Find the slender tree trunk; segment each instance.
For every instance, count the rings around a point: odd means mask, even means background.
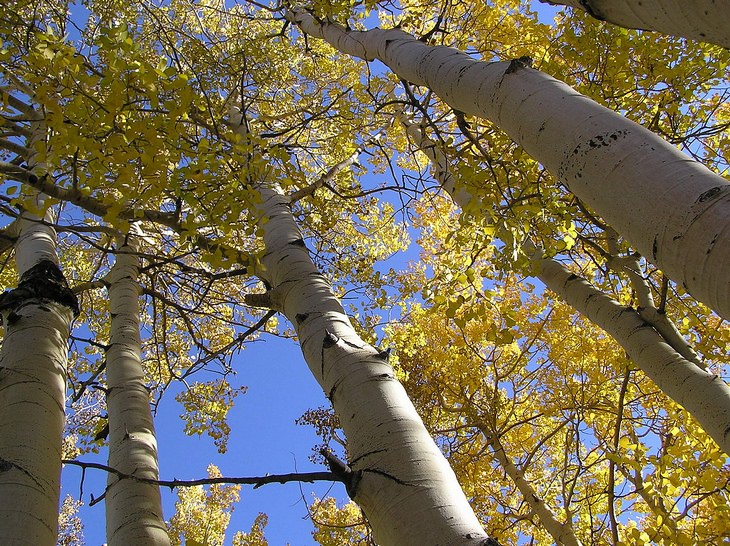
[[[271,287],[267,293],[246,298],[249,304],[268,307],[282,312],[295,327],[306,362],[332,404],[347,438],[349,466],[331,469],[342,473],[348,493],[364,510],[379,545],[475,545],[496,544],[482,529],[447,462],[433,441],[388,362],[388,355],[376,350],[357,335],[340,303],[310,257],[291,211],[290,201],[274,184],[259,184],[261,199],[257,212],[265,221],[261,222],[266,250],[262,259],[263,271],[259,275]]]
[[[624,348],[631,359],[665,394],[681,405],[694,417],[725,453],[730,453],[730,387],[718,376],[703,369],[683,357],[667,343],[653,327],[642,319],[635,309],[620,304],[573,273],[557,261],[550,259],[542,259],[536,262],[538,277],[548,288],[610,335]]]
[[[495,457],[506,473],[517,487],[530,509],[538,518],[540,523],[553,538],[557,546],[578,546],[582,545],[575,534],[570,522],[561,523],[552,511],[540,497],[525,476],[524,472],[516,466],[508,456],[497,435],[485,425],[478,425],[479,429],[485,437],[488,443],[492,448]]]
[[[348,494],[363,508],[379,544],[403,546],[472,545],[497,544],[488,538],[468,503],[450,467],[423,424],[402,386],[395,377],[385,353],[381,353],[360,339],[327,282],[312,262],[292,215],[289,200],[274,187],[261,186],[260,215],[268,220],[263,225],[266,253],[262,260],[265,270],[264,278],[272,288],[266,297],[268,306],[281,311],[295,327],[305,359],[332,404],[347,438],[349,462]]]
[[[141,346],[139,328],[139,303],[140,287],[137,280],[139,264],[134,245],[127,239],[120,247],[109,277],[109,298],[111,321],[110,346],[106,353],[107,401],[109,424],[109,466],[129,474],[148,479],[159,479],[156,437],[141,360]],[[105,500],[107,537],[109,546],[169,546],[170,542],[163,517],[159,487],[131,480],[122,480],[110,474]]]
[[[68,338],[77,303],[57,264],[55,231],[27,212],[19,222],[18,238],[15,245],[16,267],[20,278],[19,287],[0,296],[5,334],[0,352],[0,468],[0,544],[11,546],[22,545],[51,546],[56,544],[59,502],[67,365]],[[50,210],[44,219],[53,220]]]
[[[265,250],[258,275],[269,288],[265,294],[249,294],[246,304],[274,309],[284,314],[295,328],[305,361],[331,403],[347,439],[348,464],[328,460],[332,471],[341,475],[349,496],[360,506],[367,518],[377,542],[382,546],[498,546],[498,542],[487,535],[468,502],[450,466],[428,432],[388,361],[388,352],[380,352],[360,338],[330,286],[311,259],[293,215],[290,198],[284,195],[275,183],[264,182],[256,185],[261,199],[254,212],[261,220]],[[246,136],[246,124],[240,112],[234,108],[230,114],[229,124],[242,136]]]
[[[730,388],[720,377],[705,370],[702,362],[686,359],[650,324],[633,308],[623,306],[573,273],[555,259],[539,258],[535,260],[535,275],[550,289],[575,309],[609,334],[624,348],[631,359],[664,393],[685,408],[726,453],[730,453]],[[408,134],[434,164],[435,178],[446,191],[451,194],[457,205],[464,206],[471,198],[466,191],[459,193],[446,157],[434,143],[423,136],[419,127],[409,123],[402,115],[399,120],[406,126]]]
[[[693,160],[650,131],[587,98],[565,84],[529,67],[521,60],[491,63],[475,61],[466,54],[453,48],[430,46],[399,30],[348,31],[333,23],[321,23],[308,13],[296,10],[287,16],[306,33],[324,39],[341,52],[369,60],[379,59],[401,78],[430,88],[454,109],[492,121],[539,161],[559,180],[563,181],[575,195],[594,209],[641,253],[694,296],[725,318],[730,319],[730,284],[727,277],[727,265],[730,261],[730,183]]]
[[[713,43],[730,49],[730,26],[727,21],[730,13],[730,0],[645,0],[641,1],[631,0],[539,0],[543,3],[567,6],[583,10],[594,18],[628,28],[657,31],[663,33]]]

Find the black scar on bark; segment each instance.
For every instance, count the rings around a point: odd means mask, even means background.
[[[29,269],[22,275],[17,288],[7,291],[0,295],[0,311],[7,310],[13,310],[31,300],[50,301],[66,306],[73,311],[75,318],[80,311],[77,297],[70,288],[59,267],[50,260],[44,259]]]

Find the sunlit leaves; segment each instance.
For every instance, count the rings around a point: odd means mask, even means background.
[[[225,451],[230,407],[244,389],[232,379],[231,355],[244,345],[240,334],[261,316],[239,303],[256,282],[245,278],[259,265],[261,219],[250,215],[256,181],[273,180],[289,194],[309,187],[327,170],[362,147],[361,161],[292,205],[318,264],[357,312],[352,318],[365,339],[376,343],[382,322],[402,318],[384,330],[396,350],[391,360],[458,473],[479,514],[506,543],[530,534],[537,544],[551,542],[516,487],[496,465],[489,436],[496,437],[559,519],[569,519],[584,543],[600,543],[615,531],[621,543],[719,541],[728,534],[727,468],[713,444],[686,414],[659,394],[604,334],[519,276],[535,273],[525,250],[527,240],[575,267],[625,305],[637,305],[636,291],[624,273],[607,267],[611,254],[631,255],[632,249],[496,127],[458,114],[426,90],[401,82],[378,66],[339,55],[320,40],[307,39],[275,13],[245,2],[229,8],[221,0],[171,0],[162,4],[88,1],[88,25],[77,32],[65,31],[65,7],[56,2],[17,2],[0,17],[2,70],[31,86],[33,93],[14,92],[46,117],[48,145],[36,147],[54,183],[79,197],[94,197],[103,212],[91,214],[67,204],[59,224],[69,234],[63,242],[63,266],[75,286],[84,284],[82,328],[72,346],[67,452],[69,457],[103,444],[104,353],[109,331],[102,280],[113,262],[110,229],[126,232],[134,224],[147,233],[142,259],[144,366],[154,405],[174,383],[187,434],[207,435]],[[721,172],[729,162],[727,69],[728,52],[705,45],[613,27],[578,14],[561,15],[553,27],[540,23],[527,2],[452,3],[316,0],[305,6],[355,28],[399,26],[431,43],[461,47],[475,58],[489,61],[529,55],[540,68],[672,141]],[[679,317],[679,330],[720,376],[725,371],[730,328],[676,287],[661,291],[661,272],[640,260],[640,275],[670,318]],[[212,488],[181,494],[180,536],[192,544],[219,544],[232,497]],[[460,210],[438,189],[431,165],[394,120],[398,109],[413,115],[449,158],[456,189],[472,196]],[[368,541],[357,509],[325,500],[313,505],[316,537],[323,545]],[[1,128],[24,142],[23,127],[3,90]],[[308,413],[305,419],[335,442],[336,418],[325,411]],[[265,544],[263,515],[235,544]],[[23,190],[14,182],[2,187],[9,207],[22,202]],[[419,261],[399,267],[381,263],[406,251],[414,241],[420,248],[403,259]],[[246,114],[246,136],[228,122],[231,105]],[[200,236],[221,244],[197,248]],[[6,286],[15,282],[7,267],[2,269]],[[241,253],[251,253],[243,273]],[[149,220],[164,216],[164,226]]]
[[[197,382],[176,396],[176,400],[182,404],[185,411],[181,416],[185,423],[185,433],[189,435],[195,434],[200,435],[205,433],[213,438],[218,451],[222,453],[226,451],[228,436],[231,430],[226,418],[236,396],[245,392],[246,387],[233,388],[224,378],[206,383]]]
[[[83,530],[84,526],[81,520],[77,515],[79,508],[83,503],[80,501],[74,500],[72,496],[68,495],[62,500],[59,516],[59,534],[57,542],[57,546],[81,546],[85,543],[84,539]]]
[[[312,534],[317,543],[323,546],[333,546],[361,544],[373,544],[359,508],[355,503],[350,502],[339,508],[334,498],[316,499],[310,507],[311,516],[315,529]]]
[[[566,516],[562,508],[569,505],[573,529],[582,542],[603,544],[613,525],[609,510],[610,504],[618,522],[615,528],[622,543],[632,544],[647,534],[655,543],[682,544],[700,539],[712,543],[727,535],[727,472],[725,456],[686,413],[664,397],[638,372],[632,371],[612,340],[579,317],[566,305],[550,301],[548,293],[537,293],[509,278],[502,289],[489,291],[488,305],[463,323],[457,319],[479,304],[482,295],[463,300],[455,311],[448,306],[411,307],[406,320],[388,329],[388,342],[398,348],[393,361],[410,395],[454,467],[477,510],[491,526],[490,530],[507,543],[528,535],[541,544],[554,543],[534,518],[535,528],[522,519],[526,505],[518,500],[522,494],[491,456],[490,437],[497,436],[509,459],[524,473],[533,489],[561,522]],[[500,331],[509,331],[513,339],[500,339]],[[492,515],[502,512],[512,524]]]
[[[255,519],[249,532],[239,532],[234,535],[232,542],[233,546],[268,546],[268,541],[265,536],[265,528],[268,522],[268,518],[266,514],[260,512]]]
[[[212,485],[208,487],[197,486],[180,489],[178,493],[179,500],[176,504],[176,511],[169,522],[169,533],[172,545],[177,546],[184,544],[199,544],[205,546],[222,546],[233,508],[234,503],[238,501],[240,486],[236,485]],[[214,478],[222,476],[216,466],[208,465],[208,477]]]

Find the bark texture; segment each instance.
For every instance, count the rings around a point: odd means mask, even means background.
[[[492,121],[568,187],[577,196],[595,210],[643,255],[696,298],[709,306],[721,316],[730,319],[730,286],[726,267],[730,260],[730,183],[648,130],[587,98],[565,84],[516,60],[509,62],[481,62],[454,48],[427,45],[401,30],[348,31],[333,23],[321,23],[303,10],[289,13],[289,18],[308,34],[324,39],[341,52],[368,60],[379,59],[401,78],[431,89],[454,109]]]
[[[363,509],[373,529],[377,542],[382,545],[414,546],[481,545],[497,543],[487,536],[468,503],[449,465],[427,431],[387,360],[387,355],[367,344],[357,335],[340,303],[312,261],[293,218],[288,198],[272,186],[261,186],[260,215],[268,220],[263,225],[266,253],[262,260],[265,271],[262,275],[272,288],[269,293],[272,307],[282,312],[295,326],[305,359],[333,406],[347,437],[350,471],[348,493]]]
[[[730,0],[645,0],[641,1],[631,0],[539,0],[544,3],[567,6],[583,10],[594,18],[628,28],[657,31],[662,33],[716,44],[730,49],[730,25],[728,19],[730,12]]]
[[[122,472],[142,478],[159,479],[157,444],[141,359],[141,345],[139,329],[139,303],[140,287],[137,280],[139,264],[133,245],[125,244],[119,249],[109,279],[109,299],[112,321],[109,348],[106,353],[107,369],[107,401],[109,424],[109,466]],[[170,542],[163,516],[159,487],[110,475],[105,499],[107,538],[109,546],[169,546]]]
[[[76,301],[57,265],[55,231],[30,214],[24,214],[18,225],[18,238],[15,246],[16,266],[21,279],[18,288],[4,294],[0,299],[5,334],[0,352],[0,478],[0,543],[9,546],[52,546],[56,544],[60,486],[67,364],[67,345],[71,322],[78,309]],[[53,220],[50,211],[45,219]]]

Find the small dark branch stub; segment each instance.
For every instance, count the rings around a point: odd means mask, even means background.
[[[330,348],[334,346],[339,342],[340,338],[327,330],[325,330],[325,335],[322,344],[323,349]]]
[[[532,67],[533,61],[531,57],[527,56],[523,56],[516,59],[511,59],[510,63],[505,72],[505,74],[510,74],[515,72],[523,68],[528,68]]]

